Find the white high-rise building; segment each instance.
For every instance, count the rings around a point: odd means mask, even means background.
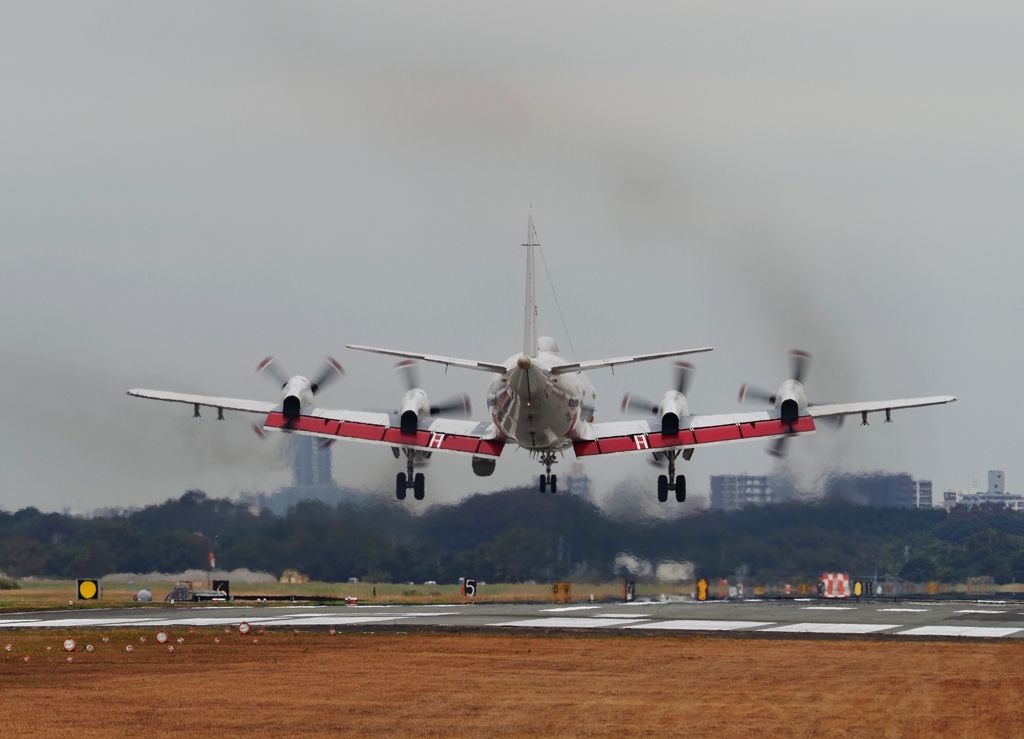
[[[988,495],[994,495],[998,494],[1000,495],[1005,493],[1004,478],[1004,472],[1001,470],[988,470]]]

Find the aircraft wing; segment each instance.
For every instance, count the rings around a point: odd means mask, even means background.
[[[312,408],[303,410],[299,417],[290,419],[277,410],[269,413],[262,428],[270,430],[281,430],[335,440],[341,439],[361,442],[382,444],[394,447],[414,447],[429,452],[439,451],[497,458],[503,450],[504,440],[497,438],[495,426],[491,423],[466,420],[425,417],[420,418],[416,434],[403,434],[400,427],[400,416],[384,413]]]
[[[393,350],[355,345],[347,345],[347,348],[362,351],[419,360],[492,373],[503,374],[508,370],[505,365],[472,360]]]
[[[782,421],[777,410],[718,415],[706,415],[681,418],[679,433],[670,435],[661,433],[661,419],[593,423],[589,424],[588,437],[574,442],[574,450],[577,457],[596,455],[643,452],[655,452],[661,449],[684,447],[698,447],[752,440],[760,440],[808,434],[816,431],[813,417],[806,415],[801,416],[791,424]]]
[[[387,413],[316,408],[304,408],[297,418],[287,418],[281,411],[282,405],[269,402],[136,389],[127,394],[136,397],[251,413],[266,414],[263,429],[286,431],[336,440],[340,439],[402,447],[415,447],[431,452],[436,451],[469,454],[484,457],[500,457],[505,441],[497,437],[496,427],[491,423],[457,419],[421,417],[415,434],[401,434],[399,416]]]
[[[550,371],[555,375],[627,364],[712,351],[713,347],[702,348],[653,353],[590,361],[568,363],[553,366]]]
[[[133,389],[128,391],[128,395],[141,398],[180,403],[196,406],[217,408],[221,410],[230,410],[251,413],[268,413],[281,407],[279,403],[230,398],[187,394],[181,393],[140,389]]]
[[[806,408],[806,412],[814,418],[833,417],[883,411],[888,412],[895,409],[923,407],[950,403],[956,401],[956,396],[934,396],[928,397],[882,401],[875,401],[838,404],[812,405]]]
[[[680,419],[680,431],[674,435],[661,434],[661,419],[596,423],[590,424],[586,438],[573,442],[577,457],[584,456],[638,452],[652,452],[668,448],[705,446],[751,440],[778,438],[813,433],[816,429],[814,419],[884,411],[888,412],[895,409],[923,407],[953,402],[957,399],[951,395],[886,401],[874,401],[814,406],[801,409],[801,415],[792,424],[782,421],[778,410],[748,412],[733,414],[696,416]]]

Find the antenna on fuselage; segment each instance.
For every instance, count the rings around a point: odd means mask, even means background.
[[[537,357],[537,341],[536,320],[537,316],[535,280],[535,262],[534,249],[536,245],[536,235],[532,217],[532,205],[528,222],[528,233],[526,246],[527,250],[527,268],[524,337],[524,355],[530,357]]]

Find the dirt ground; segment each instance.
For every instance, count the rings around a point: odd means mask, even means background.
[[[380,736],[620,736],[629,735],[853,737],[1007,737],[1024,735],[1024,641],[962,642],[873,639],[823,640],[641,636],[448,633],[341,633],[280,631],[244,636],[211,628],[190,635],[185,629],[169,629],[171,652],[156,643],[155,631],[77,631],[78,650],[69,664],[61,647],[64,632],[6,631],[0,635],[0,674],[3,713],[0,736],[136,736],[142,732],[184,736],[207,734],[303,735],[353,733]]]

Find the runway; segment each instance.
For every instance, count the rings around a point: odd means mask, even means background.
[[[1024,638],[1024,605],[1009,601],[861,601],[824,601],[815,599],[775,601],[646,601],[630,603],[578,603],[573,605],[476,603],[422,606],[394,605],[185,605],[100,609],[73,609],[0,615],[0,629],[48,628],[52,629],[195,626],[223,626],[232,628],[244,621],[253,626],[300,628],[381,629],[466,629],[505,632],[513,630],[609,630],[627,633],[727,633],[751,635],[883,635],[897,637],[965,638]]]

